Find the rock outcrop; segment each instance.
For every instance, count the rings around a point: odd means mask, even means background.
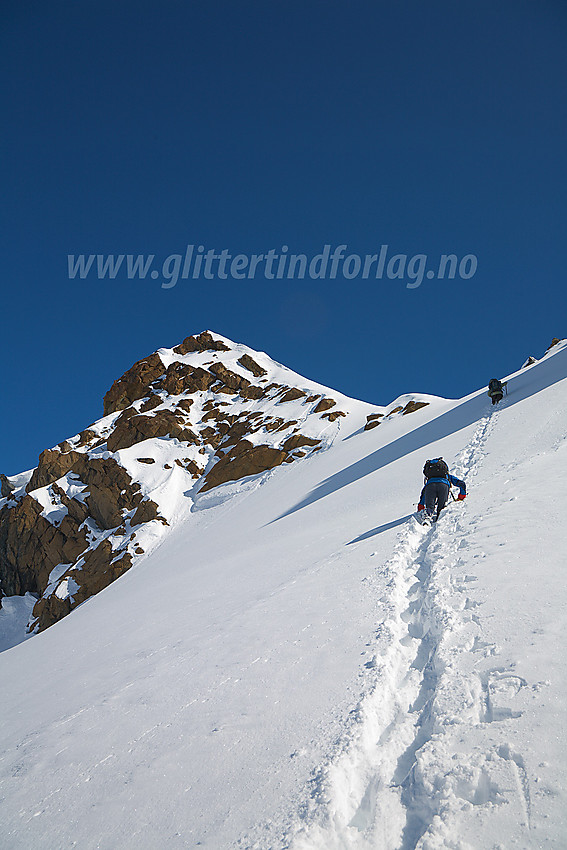
[[[254,375],[254,377],[259,378],[264,376],[268,373],[263,367],[259,366],[253,358],[247,354],[244,354],[237,362],[246,369]]]
[[[269,471],[284,463],[293,463],[322,447],[322,437],[333,439],[328,423],[348,415],[337,409],[336,400],[323,396],[309,384],[282,383],[282,368],[275,363],[272,373],[253,357],[207,331],[187,338],[179,345],[139,360],[112,384],[104,399],[104,417],[74,437],[42,452],[26,484],[17,486],[6,476],[0,476],[0,596],[32,593],[38,597],[29,627],[41,632],[127,571],[169,523],[153,492],[169,491],[165,504],[232,482]]]
[[[104,416],[128,407],[132,402],[145,396],[151,383],[166,372],[165,368],[159,354],[155,353],[148,357],[135,363],[121,378],[114,382],[111,388],[104,397]]]
[[[211,470],[205,477],[205,483],[201,489],[203,492],[228,481],[233,481],[269,470],[281,464],[287,457],[287,452],[283,449],[276,449],[266,445],[255,446],[246,440],[241,440],[213,466]]]
[[[6,475],[0,473],[0,496],[4,498],[9,497],[14,490],[14,486],[10,482]]]
[[[51,625],[91,595],[106,586],[131,565],[131,557],[125,535],[127,522],[130,532],[137,526],[159,518],[156,502],[143,497],[140,487],[113,458],[90,458],[85,454],[71,452],[60,455],[60,463],[56,463],[53,451],[42,453],[43,464],[34,471],[27,488],[29,492],[0,509],[0,585],[4,595],[21,595],[29,592],[41,597],[34,608],[32,627],[40,631]],[[67,475],[77,488],[81,484],[81,498],[69,496],[56,481]],[[70,576],[73,580],[74,593],[63,596],[58,590]],[[51,521],[43,505],[45,501],[58,507],[57,520]],[[93,538],[93,530],[116,532],[98,543]],[[41,502],[32,493],[42,488],[46,490]],[[57,587],[50,588],[53,571],[57,572]],[[29,487],[39,469],[38,488]]]
[[[219,339],[215,339],[208,330],[196,336],[189,336],[179,345],[172,350],[177,354],[183,355],[194,352],[215,351],[228,351],[229,347]]]

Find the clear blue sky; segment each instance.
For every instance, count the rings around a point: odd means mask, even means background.
[[[566,336],[567,7],[563,0],[424,2],[306,0],[221,2],[8,2],[3,3],[0,43],[3,131],[1,141],[2,220],[2,428],[0,471],[11,474],[36,464],[38,452],[81,430],[102,414],[102,394],[135,360],[207,328],[260,349],[299,372],[353,396],[384,404],[408,390],[458,397],[519,366],[529,354],[541,355],[553,336]],[[372,254],[386,243],[391,253],[476,255],[479,267],[471,280],[428,280],[411,290],[399,279],[181,280],[169,290],[153,279],[68,279],[67,254],[182,254],[188,243],[244,255],[289,246],[289,251],[315,255],[326,245],[347,244],[349,253]]]

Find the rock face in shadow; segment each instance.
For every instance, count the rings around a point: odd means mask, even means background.
[[[56,528],[41,515],[42,507],[31,495],[26,495],[13,507],[0,509],[0,580],[4,595],[22,595],[28,592],[40,595],[47,584],[51,571],[61,563],[74,563],[77,558],[88,546],[86,529],[80,529],[81,522],[68,514]]]
[[[0,473],[0,496],[4,498],[5,497],[9,497],[14,490],[14,486],[10,482],[5,474]]]
[[[60,463],[54,462],[53,452],[43,452],[39,487],[48,487],[50,501],[59,504],[62,517],[54,523],[44,516],[42,504],[33,496],[33,488],[28,484],[29,491],[12,505],[7,504],[0,511],[0,585],[4,595],[21,595],[30,592],[41,597],[34,608],[32,628],[42,631],[123,573],[131,565],[132,559],[119,528],[128,520],[130,528],[159,518],[158,507],[152,500],[143,498],[140,487],[113,458],[93,458],[74,452],[61,455]],[[84,498],[70,498],[56,482],[69,471],[76,482],[84,485]],[[107,537],[94,547],[90,539],[93,528],[103,531],[118,530],[113,542]],[[63,597],[58,591],[67,578],[72,579],[74,592]],[[53,570],[57,572],[58,589],[47,594]]]

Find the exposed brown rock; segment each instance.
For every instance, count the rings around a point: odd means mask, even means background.
[[[74,451],[66,453],[62,453],[56,449],[46,449],[40,454],[37,467],[34,471],[26,487],[26,492],[30,492],[40,487],[43,487],[54,482],[63,476],[72,469],[74,463],[84,455]]]
[[[181,408],[188,413],[190,412],[190,409],[193,403],[193,399],[187,398],[178,401],[177,404],[178,407]]]
[[[72,453],[76,455],[73,471],[89,489],[84,501],[68,498],[60,486],[51,483],[51,494],[67,508],[68,514],[54,527],[42,514],[42,506],[29,494],[12,507],[7,506],[0,511],[0,581],[4,594],[22,595],[29,591],[41,595],[46,589],[51,571],[62,563],[71,565],[60,581],[67,576],[73,578],[79,587],[72,599],[60,599],[54,594],[40,600],[34,608],[34,626],[42,630],[63,617],[73,608],[114,580],[131,566],[131,557],[128,552],[113,552],[110,540],[104,540],[93,550],[88,550],[87,529],[79,527],[89,515],[101,529],[116,528],[119,535],[125,534],[124,515],[134,512],[130,524],[137,525],[155,519],[165,520],[158,515],[157,505],[149,499],[144,499],[138,484],[134,484],[126,471],[112,458],[89,458],[85,454]],[[51,468],[51,457],[46,465]]]
[[[521,368],[525,368],[537,362],[536,358],[532,356],[530,356],[522,366]]]
[[[158,511],[156,503],[149,499],[144,499],[140,503],[131,519],[130,523],[132,527],[154,520],[159,518]]]
[[[158,354],[155,353],[141,360],[134,364],[122,377],[115,381],[110,389],[104,396],[104,416],[127,407],[134,401],[147,395],[149,386],[158,378],[164,374],[166,370]]]
[[[176,438],[182,442],[199,443],[198,437],[190,429],[183,426],[179,421],[174,411],[165,409],[152,415],[136,414],[129,416],[122,416],[116,421],[114,429],[107,439],[108,450],[114,452],[131,446],[144,440],[157,437],[168,437]]]
[[[403,408],[402,406],[398,406],[394,408],[386,415],[390,416],[399,412],[403,410]]]
[[[71,568],[59,579],[71,578],[77,583],[78,588],[72,596],[65,599],[59,599],[54,593],[47,597],[43,597],[34,605],[32,628],[42,631],[61,619],[77,606],[106,587],[130,568],[132,561],[131,555],[127,552],[114,553],[110,541],[106,538],[94,549],[89,551],[85,556],[84,563],[78,568]]]
[[[267,374],[266,370],[264,369],[258,364],[248,354],[244,354],[237,362],[242,366],[249,371],[256,377],[261,377]]]
[[[249,387],[251,382],[226,368],[222,363],[218,362],[211,365],[210,370],[213,373],[222,381],[224,385],[235,391],[240,389]]]
[[[163,403],[162,397],[156,394],[151,394],[142,404],[140,407],[140,412],[147,412],[154,409],[159,406]]]
[[[364,427],[364,430],[370,430],[378,426],[384,414],[380,413],[374,413],[367,416],[367,421]]]
[[[87,506],[85,502],[75,498],[69,498],[62,489],[54,483],[51,486],[51,490],[54,495],[58,497],[62,505],[66,507],[68,512],[68,516],[76,523],[77,528],[82,524],[89,515]]]
[[[341,411],[336,411],[328,413],[324,413],[321,418],[325,418],[329,420],[331,422],[335,421],[337,418],[342,417],[346,417],[347,414]]]
[[[227,434],[227,438],[223,444],[227,446],[231,444],[239,442],[245,435],[258,430],[259,426],[252,424],[244,418],[236,421],[230,428]]]
[[[289,388],[278,401],[277,403],[280,404],[293,401],[302,398],[306,398],[306,393],[298,388]]]
[[[188,458],[183,458],[182,460],[178,459],[175,460],[175,463],[179,466],[189,471],[194,478],[198,478],[202,475],[203,471],[192,459]]]
[[[209,350],[220,351],[225,351],[230,349],[221,340],[214,340],[210,332],[206,331],[196,336],[189,336],[179,345],[173,349],[175,353],[182,355],[193,352],[201,352]]]
[[[322,398],[315,408],[313,413],[321,413],[328,410],[336,405],[336,403],[333,399],[329,398]]]
[[[237,391],[229,386],[225,385],[222,381],[216,381],[211,387],[211,391],[215,393],[220,393],[230,395],[235,395]]]
[[[215,382],[215,377],[208,371],[200,367],[194,367],[188,364],[184,364],[177,362],[173,362],[168,368],[162,384],[163,388],[171,395],[178,395],[184,392],[193,392],[206,390]]]
[[[6,506],[0,512],[0,584],[5,595],[22,595],[28,592],[41,594],[47,585],[50,571],[60,563],[73,563],[88,544],[85,530],[78,531],[78,522],[69,515],[64,518],[58,527],[54,527],[45,517],[41,516],[43,508],[31,495],[27,495],[11,508]]]
[[[240,388],[239,393],[242,398],[253,400],[257,400],[263,397],[265,390],[260,387],[253,385],[248,386]]]
[[[111,529],[119,527],[123,520],[123,514],[139,507],[142,500],[139,484],[133,482],[126,470],[112,458],[86,458],[83,455],[75,467],[81,479],[88,486],[89,494],[85,499],[90,514],[101,529]],[[150,518],[157,518],[157,505],[151,501],[152,509],[154,515]],[[150,510],[146,500],[142,510],[146,512]]]
[[[546,350],[546,352],[550,350],[553,347],[561,342],[562,341],[558,338],[553,338],[552,341]]]
[[[93,441],[98,435],[94,430],[90,429],[86,429],[79,433],[79,440],[76,447],[82,447]],[[62,451],[69,451],[69,449],[62,447]]]
[[[275,418],[270,418],[265,420],[263,424],[265,429],[269,432],[274,432],[278,430],[282,427],[285,421],[281,418],[277,417]]]
[[[313,447],[319,444],[320,440],[308,437],[298,433],[299,434],[294,434],[287,438],[282,447],[285,451],[290,452],[300,447],[307,446]]]
[[[217,429],[209,426],[201,430],[201,436],[204,441],[209,444],[215,449],[219,447],[223,437],[217,430]]]
[[[150,457],[144,457],[142,458],[136,458],[137,461],[141,463],[147,464],[151,464],[155,463],[155,459]]]
[[[201,490],[203,492],[228,481],[236,480],[271,469],[281,464],[288,457],[286,452],[266,445],[254,446],[247,440],[242,440],[213,466],[205,478],[205,482]]]
[[[49,596],[40,598],[34,606],[32,613],[32,619],[30,625],[30,630],[36,629],[42,631],[67,616],[72,610],[70,596],[62,600],[53,593]]]
[[[202,416],[201,421],[206,422],[212,420],[218,421],[223,420],[235,421],[236,417],[235,415],[228,415],[221,409],[217,407],[213,407],[208,409],[206,413]]]
[[[0,473],[0,495],[3,497],[8,497],[15,489],[8,479],[6,475]]]
[[[422,402],[411,400],[405,406],[402,411],[402,415],[406,415],[414,412],[430,404],[426,402]]]

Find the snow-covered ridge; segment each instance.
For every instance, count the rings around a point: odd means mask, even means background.
[[[567,685],[561,642],[567,628],[563,569],[566,557],[563,515],[567,492],[566,349],[559,343],[544,358],[508,378],[508,396],[494,409],[483,388],[455,401],[437,400],[410,416],[392,412],[381,425],[364,431],[365,410],[345,440],[348,415],[329,448],[255,477],[227,482],[195,496],[193,510],[166,527],[158,545],[116,583],[41,635],[0,655],[0,780],[3,796],[0,843],[15,849],[79,846],[83,848],[196,847],[211,850],[488,850],[498,847],[562,849],[565,843],[567,741],[564,734]],[[441,454],[468,486],[466,502],[450,504],[435,527],[425,530],[412,519],[425,458]],[[9,599],[6,614],[20,616]],[[17,597],[24,611],[30,597]]]
[[[315,452],[328,449],[337,439],[427,406],[433,399],[412,394],[386,408],[377,408],[337,393],[286,368],[265,354],[206,331],[170,349],[164,348],[133,365],[105,395],[105,416],[81,432],[42,454],[37,468],[25,474],[3,479],[0,520],[5,529],[5,552],[0,543],[0,585],[5,595],[33,593],[39,598],[30,625],[40,631],[58,620],[145,557],[174,525],[194,510],[200,510],[230,498],[233,488],[225,485],[246,478],[249,487],[278,466],[306,459]],[[222,492],[205,495],[223,484]]]

